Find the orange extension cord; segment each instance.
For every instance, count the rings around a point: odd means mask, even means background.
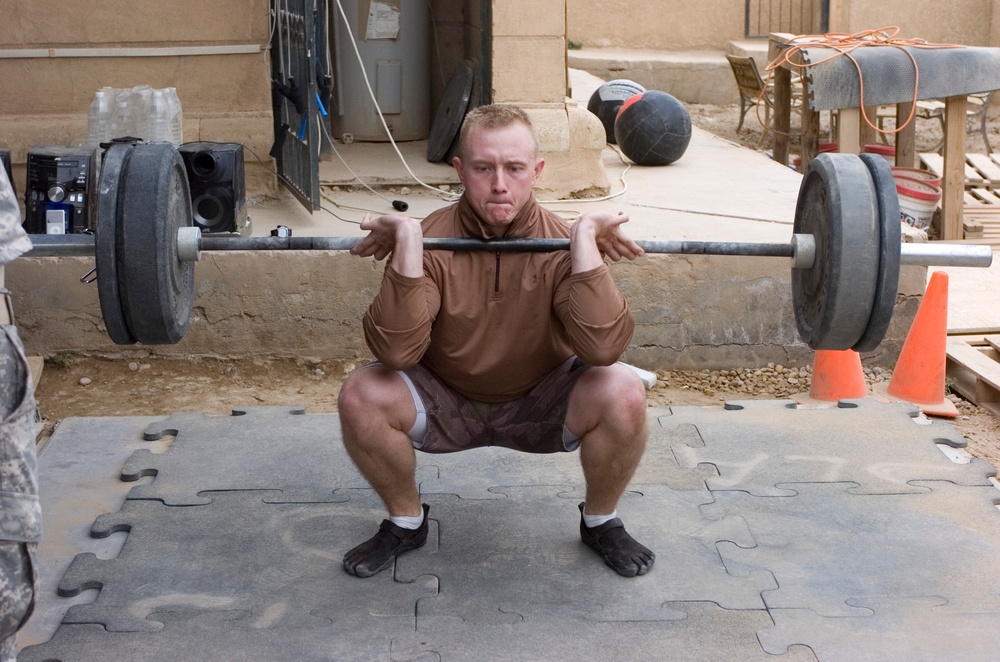
[[[779,55],[766,66],[767,76],[763,89],[758,99],[757,110],[758,120],[766,130],[774,131],[773,127],[767,127],[760,117],[760,103],[764,98],[764,93],[772,82],[775,69],[783,65],[797,69],[803,69],[808,66],[814,66],[841,56],[846,56],[851,60],[858,72],[861,110],[865,123],[875,131],[882,134],[894,134],[900,132],[914,120],[919,84],[919,67],[911,52],[901,49],[905,46],[924,49],[963,48],[960,44],[934,44],[918,38],[901,39],[897,37],[900,28],[893,26],[888,26],[879,29],[867,30],[852,34],[832,33],[821,35],[799,35],[790,39]],[[901,125],[891,130],[882,129],[870,120],[866,112],[864,100],[864,78],[858,62],[851,54],[857,49],[868,47],[894,47],[903,50],[913,63],[915,78],[913,97],[908,118]],[[793,61],[793,57],[806,48],[828,48],[837,51],[825,59],[805,65]]]

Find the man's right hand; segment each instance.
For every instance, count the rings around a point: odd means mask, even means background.
[[[405,215],[390,214],[374,217],[370,214],[366,214],[360,225],[361,229],[370,232],[350,252],[354,255],[365,257],[373,256],[377,260],[381,260],[392,254],[391,265],[401,275],[412,277],[419,277],[423,275],[423,257],[422,230],[419,222]]]

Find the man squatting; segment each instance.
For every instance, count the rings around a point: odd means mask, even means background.
[[[380,260],[389,257],[381,287],[363,319],[365,338],[377,361],[351,374],[338,395],[345,448],[389,511],[376,534],[344,555],[345,571],[364,578],[388,568],[396,555],[422,546],[427,538],[429,506],[421,503],[415,480],[416,452],[447,453],[493,444],[536,454],[579,450],[587,494],[581,506],[581,539],[622,576],[642,575],[652,567],[655,555],[627,533],[615,509],[642,455],[646,440],[646,403],[643,383],[629,367],[616,362],[631,340],[635,321],[604,260],[634,259],[644,251],[620,230],[628,215],[602,212],[586,213],[570,225],[538,204],[531,191],[544,167],[534,129],[527,114],[517,107],[500,104],[476,108],[465,117],[454,165],[465,191],[459,201],[430,215],[421,223],[402,215],[366,216],[360,227],[369,233],[351,253]],[[523,238],[570,238],[570,250],[551,253],[423,250],[422,237]]]

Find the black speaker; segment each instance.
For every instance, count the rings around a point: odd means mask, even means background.
[[[195,142],[182,144],[179,148],[187,172],[191,193],[194,223],[205,233],[232,233],[249,234],[249,223],[246,207],[244,166],[244,150],[242,144],[234,143]]]
[[[32,147],[27,154],[27,172],[25,196],[26,215],[23,225],[30,234],[49,234],[89,233],[93,231],[94,211],[96,201],[97,151],[89,148],[65,146],[42,145]]]

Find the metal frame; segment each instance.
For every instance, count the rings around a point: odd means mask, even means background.
[[[317,70],[317,36],[318,0],[272,0],[277,28],[271,48],[272,76],[278,83],[287,84],[292,80],[298,85],[305,85],[305,113],[298,113],[294,103],[277,91],[273,92],[275,147],[271,153],[276,159],[280,179],[308,210],[320,209],[321,201],[319,179],[319,154],[321,145],[320,114],[318,102]]]
[[[830,0],[745,0],[744,29],[744,38],[767,38],[771,32],[787,32],[795,34],[822,34],[829,31]],[[767,15],[766,26],[763,17],[765,6]],[[798,9],[798,19],[796,22],[796,9]],[[754,32],[752,25],[757,28]]]

